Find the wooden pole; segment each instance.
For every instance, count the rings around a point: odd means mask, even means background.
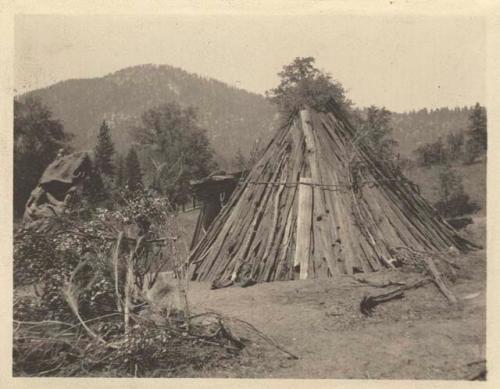
[[[433,280],[436,285],[445,296],[452,304],[456,304],[458,301],[456,297],[450,289],[446,285],[442,279],[438,270],[432,258],[428,257],[424,257],[423,259],[429,271],[433,275]]]
[[[294,267],[295,269],[298,265],[300,269],[300,279],[307,279],[308,276],[311,239],[312,217],[312,202],[313,194],[312,179],[309,177],[301,177],[299,187],[298,207],[297,228],[296,248],[294,262]]]

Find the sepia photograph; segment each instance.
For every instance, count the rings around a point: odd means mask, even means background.
[[[487,24],[484,15],[451,13],[256,12],[153,14],[121,14],[118,8],[115,14],[18,13],[14,17],[12,155],[13,172],[12,225],[12,334],[12,377],[175,378],[244,378],[484,381],[488,380],[486,346],[487,206],[486,201],[489,110],[487,95]]]

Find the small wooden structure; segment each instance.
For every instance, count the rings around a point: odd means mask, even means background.
[[[198,242],[204,236],[210,225],[226,203],[237,186],[243,173],[241,172],[226,174],[223,172],[214,174],[200,180],[193,180],[190,182],[195,198],[201,202],[201,207],[191,244],[191,250]]]

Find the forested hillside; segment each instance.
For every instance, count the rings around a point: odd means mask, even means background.
[[[39,97],[52,111],[55,118],[61,120],[67,132],[75,134],[73,142],[76,149],[89,148],[94,146],[100,124],[105,119],[110,126],[112,137],[119,152],[124,152],[132,141],[129,131],[130,127],[137,125],[143,112],[166,102],[176,101],[183,106],[193,106],[197,108],[201,127],[206,128],[208,137],[219,162],[226,168],[232,167],[239,148],[244,155],[248,156],[258,138],[263,145],[269,140],[277,121],[276,110],[263,96],[230,86],[220,81],[201,77],[167,65],[142,65],[124,69],[100,78],[68,80],[31,92],[21,97],[30,96]],[[398,150],[403,156],[412,157],[411,153],[421,144],[431,142],[439,136],[445,136],[450,132],[459,132],[467,127],[471,107],[424,109],[409,112],[392,114],[393,137],[398,143]]]
[[[433,110],[424,109],[401,113],[392,113],[392,119],[393,137],[399,143],[398,148],[401,154],[408,157],[413,157],[412,152],[420,145],[434,141],[440,136],[444,137],[449,133],[457,133],[466,129],[468,125],[472,107],[464,107],[448,108],[446,107]]]
[[[28,96],[39,97],[52,111],[55,118],[61,120],[67,132],[75,134],[73,142],[76,149],[90,148],[94,146],[101,121],[106,120],[110,127],[113,140],[119,152],[125,151],[132,141],[128,128],[137,124],[142,113],[163,103],[175,101],[184,106],[197,106],[200,126],[207,129],[209,139],[218,157],[219,162],[230,161],[240,147],[246,155],[250,152],[256,139],[260,137],[264,141],[270,137],[275,110],[262,96],[235,88],[216,80],[201,77],[167,65],[142,65],[124,69],[100,78],[68,80],[29,93],[22,97]]]

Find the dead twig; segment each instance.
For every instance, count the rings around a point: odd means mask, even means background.
[[[206,315],[207,316],[212,315],[218,317],[221,322],[224,321],[224,322],[231,321],[236,322],[242,324],[256,334],[262,339],[266,342],[287,355],[293,359],[297,360],[300,358],[288,350],[273,339],[259,330],[254,326],[252,324],[240,319],[232,317],[225,316],[220,313],[213,311],[203,313],[192,316],[191,315],[191,319],[202,316]],[[226,330],[229,328],[225,326]],[[235,336],[231,333],[230,333],[233,337]]]

